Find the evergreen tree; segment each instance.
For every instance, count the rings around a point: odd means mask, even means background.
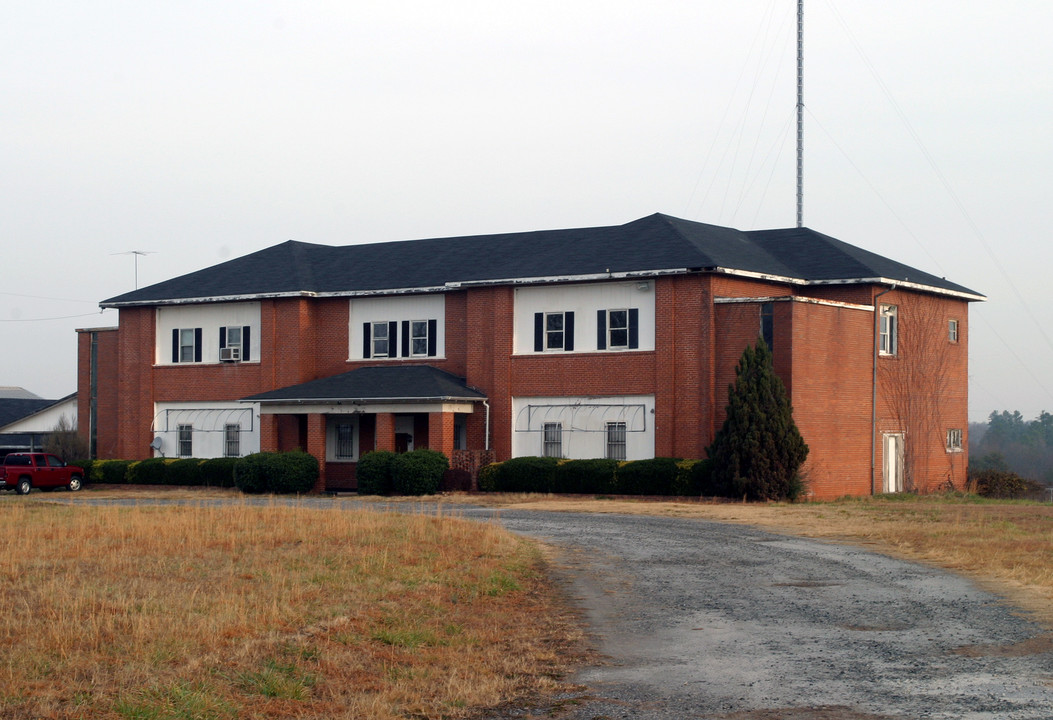
[[[730,386],[726,420],[707,451],[712,463],[713,494],[757,500],[794,500],[804,488],[798,472],[808,453],[808,449],[792,417],[792,408],[784,385],[774,371],[772,355],[761,338],[754,348],[747,346],[736,369],[736,382]]]

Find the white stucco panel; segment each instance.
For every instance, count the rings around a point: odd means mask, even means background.
[[[654,417],[655,401],[653,395],[595,397],[574,396],[554,397],[513,397],[512,402],[512,453],[514,457],[544,455],[544,425],[558,423],[561,431],[561,457],[571,459],[607,458],[609,423],[624,423],[626,460],[650,459],[654,457]]]
[[[214,303],[195,305],[161,306],[157,311],[157,322],[155,363],[161,365],[172,364],[172,330],[202,328],[201,363],[220,363],[220,347],[219,328],[224,327],[250,327],[248,347],[250,362],[260,362],[261,306],[259,302],[240,302],[236,303]]]
[[[436,358],[445,357],[445,296],[439,292],[434,294],[352,298],[350,302],[349,321],[349,359],[360,360],[364,358],[364,327],[365,323],[394,322],[399,323],[400,327],[403,321],[419,321],[436,320]],[[396,342],[402,342],[400,336]]]
[[[514,353],[519,354],[534,354],[535,313],[574,312],[574,352],[633,352],[627,349],[618,350],[598,349],[598,310],[638,310],[639,319],[637,351],[653,351],[655,347],[655,292],[653,278],[637,281],[600,282],[584,284],[519,287],[515,292],[514,331]]]

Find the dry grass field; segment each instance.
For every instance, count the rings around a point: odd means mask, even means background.
[[[5,495],[0,500],[0,716],[7,719],[70,718],[176,719],[457,717],[551,685],[568,659],[567,644],[578,640],[574,626],[552,600],[538,548],[494,526],[455,519],[281,507],[106,507],[56,504]]]
[[[0,709],[2,718],[110,718],[134,720],[257,718],[456,718],[528,694],[559,689],[559,676],[581,659],[582,635],[545,580],[545,562],[538,547],[492,526],[461,521],[453,510],[431,517],[362,511],[354,498],[336,500],[346,511],[242,505],[233,491],[122,490],[91,491],[92,497],[228,498],[234,502],[223,507],[106,507],[54,504],[32,498],[0,497]],[[973,497],[891,496],[824,503],[778,504],[453,494],[434,501],[562,512],[638,513],[742,523],[774,531],[850,543],[944,567],[972,577],[1053,627],[1053,505],[981,501]]]

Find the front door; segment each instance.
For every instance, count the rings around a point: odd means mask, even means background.
[[[883,434],[883,461],[884,493],[895,493],[904,491],[904,437],[902,433]]]

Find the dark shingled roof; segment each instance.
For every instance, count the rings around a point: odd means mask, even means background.
[[[59,400],[14,398],[0,398],[0,428],[25,418],[62,401]]]
[[[340,374],[244,398],[243,401],[260,402],[322,402],[340,400],[361,400],[374,402],[398,400],[476,400],[485,399],[486,395],[467,386],[464,379],[428,365],[410,365],[406,366],[382,366],[361,368]]]
[[[802,282],[856,282],[880,278],[913,283],[940,291],[983,297],[964,287],[805,228],[776,230],[743,231],[655,214],[623,225],[354,245],[336,247],[290,241],[220,264],[103,301],[104,307],[219,298],[245,298],[305,293],[363,293],[436,288],[452,283],[563,278],[670,270],[729,270],[776,276]]]

